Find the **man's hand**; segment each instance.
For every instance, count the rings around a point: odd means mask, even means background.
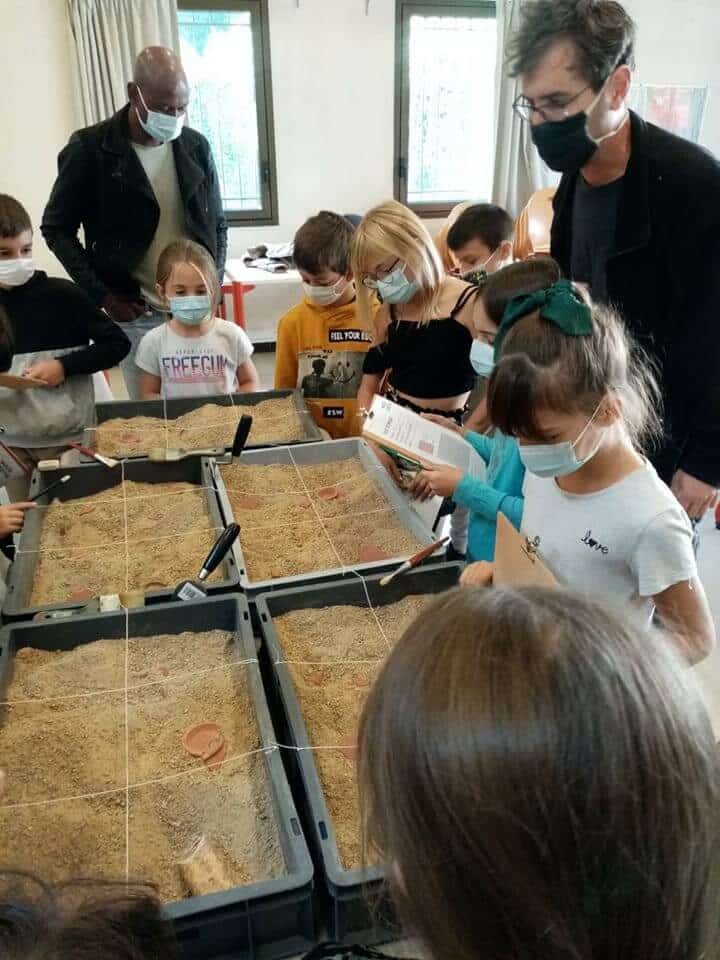
[[[718,495],[717,489],[683,471],[678,469],[672,479],[671,488],[676,497],[692,520],[700,520],[709,509],[713,508],[717,501]]]
[[[127,323],[135,321],[137,318],[148,312],[146,305],[142,301],[136,300],[131,300],[120,297],[112,293],[107,293],[102,303],[102,306],[106,313],[115,321],[119,323]]]
[[[419,476],[426,480],[433,494],[443,497],[451,497],[464,475],[462,470],[455,467],[443,465],[426,467]]]
[[[25,511],[36,507],[36,504],[32,502],[19,502],[0,507],[0,538],[5,538],[10,535],[18,532],[23,528]]]
[[[494,574],[494,564],[486,561],[472,563],[465,567],[460,578],[460,585],[464,587],[480,587],[492,585]]]
[[[62,363],[58,360],[47,360],[32,364],[23,371],[23,376],[29,378],[43,381],[49,387],[55,387],[61,384],[65,379],[65,371]]]

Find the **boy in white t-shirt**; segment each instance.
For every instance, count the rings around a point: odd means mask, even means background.
[[[236,325],[215,316],[221,293],[214,264],[206,250],[192,241],[185,240],[171,243],[159,257],[157,273],[157,292],[167,305],[170,315],[168,321],[146,334],[138,346],[136,362],[141,371],[140,390],[142,399],[190,397],[253,391],[259,388],[259,378],[251,358],[253,347],[244,331]]]

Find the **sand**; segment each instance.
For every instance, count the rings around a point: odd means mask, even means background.
[[[182,580],[196,577],[202,562],[219,533],[210,516],[207,490],[190,483],[141,483],[126,481],[97,494],[64,502],[56,501],[45,508],[30,606],[75,600],[103,594],[123,593],[127,590],[173,588]],[[211,577],[218,579],[225,575],[222,563]]]
[[[0,724],[0,753],[7,783],[0,807],[0,860],[6,868],[33,870],[44,879],[57,881],[78,876],[119,879],[128,875],[155,883],[166,903],[191,895],[178,863],[203,838],[208,842],[226,883],[220,889],[271,879],[286,871],[273,811],[263,754],[244,755],[261,747],[245,671],[258,669],[256,664],[244,665],[229,633],[213,632],[130,639],[127,645],[127,730],[125,696],[125,640],[102,640],[59,653],[26,648],[17,652]],[[205,720],[219,724],[227,745],[226,761],[213,771],[183,750],[182,733],[191,725]]]
[[[114,457],[133,456],[143,454],[155,447],[190,450],[195,449],[231,447],[237,425],[244,412],[253,416],[253,424],[249,440],[250,444],[290,443],[304,439],[305,430],[298,416],[292,397],[269,399],[256,404],[243,406],[241,397],[236,397],[230,406],[208,403],[174,419],[140,416],[110,419],[97,426],[95,446],[99,453]]]
[[[375,612],[383,632],[369,608],[348,605],[293,611],[273,620],[296,690],[310,741],[313,747],[338,747],[313,751],[313,755],[334,829],[341,862],[347,870],[359,868],[363,863],[361,847],[356,779],[355,775],[357,728],[364,702],[388,651],[420,611],[429,598],[422,595],[407,597],[397,603],[376,607]]]
[[[304,574],[377,560],[406,557],[423,546],[396,517],[372,472],[366,472],[358,456],[330,463],[313,465],[218,465],[235,519],[241,526],[240,539],[248,577],[252,582]]]

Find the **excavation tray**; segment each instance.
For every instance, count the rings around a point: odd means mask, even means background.
[[[287,751],[285,757],[293,784],[299,788],[298,803],[303,815],[306,832],[311,842],[316,865],[324,880],[327,909],[325,919],[330,939],[342,943],[377,943],[397,938],[401,933],[396,924],[392,908],[386,898],[382,897],[383,871],[378,867],[348,871],[343,866],[338,853],[334,829],[325,800],[313,753],[292,677],[286,665],[277,661],[283,659],[282,647],[274,626],[274,618],[295,610],[323,608],[341,605],[367,606],[366,586],[373,607],[378,607],[397,602],[410,595],[439,593],[456,586],[462,569],[462,564],[446,563],[418,569],[399,577],[386,587],[380,587],[380,575],[365,577],[365,587],[359,579],[302,587],[263,594],[256,598],[257,611],[279,703],[271,705],[286,729],[282,733],[291,747],[306,749]]]
[[[95,463],[53,470],[33,471],[29,496],[33,495],[61,476],[71,473],[71,480],[54,490],[50,497],[66,502],[111,488],[120,482],[124,472],[125,480],[154,483],[165,482],[187,482],[209,488],[213,482],[209,474],[207,463],[197,457],[171,463],[155,463],[145,460],[131,460],[110,469]],[[31,606],[30,602],[45,510],[32,510],[27,512],[15,560],[11,565],[7,582],[7,590],[2,612],[6,619],[29,618],[44,612],[80,610],[86,605],[85,601],[70,601]],[[207,581],[206,588],[210,593],[218,593],[237,587],[239,580],[234,558],[230,552],[221,565],[221,578]],[[174,588],[146,590],[146,603],[169,601]],[[213,524],[219,528],[223,525],[215,494],[208,488],[207,499]],[[197,573],[205,556],[198,555]]]
[[[138,416],[145,416],[173,420],[189,412],[209,403],[221,406],[231,406],[241,408],[241,412],[252,414],[252,407],[263,401],[291,397],[304,432],[303,438],[292,443],[304,443],[322,440],[322,434],[309,412],[301,391],[285,389],[263,391],[251,393],[228,395],[219,394],[201,397],[138,401],[123,400],[98,403],[95,407],[97,425],[114,418],[130,418]],[[290,440],[262,443],[253,443],[252,432],[245,448],[249,450],[286,445]],[[87,430],[84,442],[89,446],[94,446],[94,430]],[[127,459],[138,459],[145,455],[139,454],[128,455]],[[232,442],[231,436],[225,449],[230,450]],[[82,457],[83,462],[90,462],[90,458]]]
[[[371,446],[361,438],[348,439],[306,444],[300,447],[283,447],[243,453],[240,462],[248,465],[295,464],[299,465],[329,463],[358,456],[365,469],[372,472],[381,491],[385,495],[389,506],[405,527],[416,536],[421,545],[428,545],[438,538],[410,506],[408,500],[392,480],[377,458]],[[290,587],[308,583],[318,583],[350,577],[357,579],[352,570],[365,574],[395,567],[408,558],[403,556],[310,572],[290,576],[261,580],[252,580],[247,571],[243,552],[241,532],[232,549],[237,566],[241,588],[249,594]],[[208,467],[211,473],[225,524],[235,520],[224,482],[216,464],[229,463],[229,455],[223,458],[208,459]],[[426,563],[440,561],[444,557],[445,549],[440,547]]]
[[[174,923],[185,960],[244,958],[270,960],[304,952],[314,944],[313,894],[313,867],[279,753],[276,749],[264,755],[269,789],[286,867],[286,876],[213,894],[189,898],[166,905],[165,910]],[[246,599],[238,596],[210,598],[129,611],[128,636],[148,636],[189,631],[198,633],[216,629],[235,632],[239,659],[254,659],[256,652]],[[122,612],[75,616],[71,621],[11,624],[0,631],[0,692],[4,692],[10,680],[14,651],[26,646],[55,651],[66,650],[100,639],[126,639],[126,613]],[[264,745],[276,741],[258,668],[248,664],[247,676],[259,734]]]

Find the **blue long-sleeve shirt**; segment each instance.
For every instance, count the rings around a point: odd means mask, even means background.
[[[485,462],[488,468],[485,482],[465,474],[454,491],[453,498],[457,503],[468,507],[471,511],[468,538],[468,561],[494,560],[497,513],[502,512],[518,530],[522,517],[524,500],[522,493],[525,469],[520,458],[517,441],[497,431],[490,437],[469,431],[464,436]]]

